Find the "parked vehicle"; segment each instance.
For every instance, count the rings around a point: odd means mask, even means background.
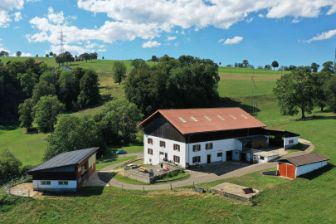
[[[127,151],[123,149],[118,149],[114,152],[118,155],[127,154]]]

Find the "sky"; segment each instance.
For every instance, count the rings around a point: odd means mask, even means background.
[[[336,44],[336,0],[157,0],[0,0],[0,50],[5,50],[14,56],[16,51],[20,50],[23,56],[37,55],[44,55],[50,51],[60,53],[60,37],[62,32],[64,49],[76,55],[86,52],[95,52],[107,59],[133,59],[138,58],[149,59],[152,55],[161,56],[165,54],[176,57],[183,55],[191,55],[203,58],[209,58],[224,65],[242,61],[246,59],[255,66],[269,64],[274,60],[279,61],[280,65],[307,65],[313,62],[321,63],[334,59]]]

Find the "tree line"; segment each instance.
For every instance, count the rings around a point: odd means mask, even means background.
[[[56,63],[60,65],[64,64],[65,63],[70,63],[76,61],[86,61],[96,60],[98,59],[98,55],[96,52],[92,53],[85,53],[81,54],[78,56],[74,56],[69,52],[67,51],[58,55],[51,54],[54,55]]]
[[[80,68],[69,71],[65,71],[60,69],[52,69],[45,71],[38,77],[34,76],[34,74],[24,73],[25,81],[20,85],[24,87],[29,83],[29,92],[24,102],[19,105],[19,118],[21,126],[30,129],[35,122],[39,131],[42,132],[48,132],[52,131],[58,114],[65,111],[69,112],[90,107],[98,104],[100,99],[98,77],[94,71]]]
[[[46,160],[62,152],[76,150],[87,147],[98,146],[100,147],[100,153],[104,152],[104,149],[109,145],[127,144],[135,141],[137,130],[137,123],[141,120],[142,116],[141,112],[138,109],[135,104],[131,103],[124,99],[118,99],[107,103],[103,107],[101,111],[94,115],[82,116],[81,117],[69,115],[61,115],[58,119],[53,133],[48,138],[48,147],[44,157],[45,161]]]
[[[305,67],[297,68],[289,74],[284,75],[278,80],[274,89],[274,92],[277,98],[282,114],[287,115],[295,115],[301,112],[301,119],[305,118],[307,113],[309,114],[313,112],[314,107],[319,107],[322,113],[327,106],[332,111],[336,113],[336,83],[335,68],[331,63],[323,64],[323,68],[321,72],[312,72],[311,68]]]
[[[20,120],[21,126],[30,129],[35,122],[40,132],[48,132],[52,130],[52,126],[58,113],[62,111],[74,111],[96,105],[100,101],[98,78],[97,74],[93,71],[80,68],[76,68],[69,71],[49,67],[43,63],[38,63],[33,59],[28,59],[23,62],[9,62],[5,64],[0,63],[0,123],[12,123]]]
[[[218,100],[217,84],[220,78],[218,74],[218,65],[208,59],[201,59],[190,56],[182,56],[177,59],[167,56],[162,56],[155,65],[150,65],[143,60],[134,60],[132,63],[133,68],[127,76],[125,82],[125,93],[128,100],[136,105],[141,110],[143,114],[147,115],[159,108],[179,108],[202,107],[209,106]]]

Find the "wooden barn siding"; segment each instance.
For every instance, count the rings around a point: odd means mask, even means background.
[[[211,132],[204,133],[192,134],[186,136],[187,142],[188,143],[202,142],[207,141],[211,141],[225,139],[238,138],[257,135],[262,135],[263,133],[263,129],[261,128],[256,128],[254,129],[244,129],[227,131]]]
[[[154,136],[173,140],[181,142],[185,142],[186,140],[184,136],[172,125],[164,118],[160,115],[158,113],[144,128],[144,132],[145,134]]]
[[[62,172],[56,173],[44,172],[40,172],[32,175],[33,176],[33,180],[76,180],[76,173],[74,172]]]

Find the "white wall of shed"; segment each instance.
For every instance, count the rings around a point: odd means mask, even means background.
[[[321,168],[327,165],[329,163],[326,161],[321,161],[323,162],[319,162],[305,165],[301,166],[298,166],[296,169],[296,176],[300,176],[301,175],[306,174],[313,171]]]
[[[295,137],[293,137],[283,138],[283,145],[284,143],[283,147],[286,148],[284,149],[289,148],[298,144],[299,142],[299,137],[297,136]],[[291,140],[293,140],[293,143],[290,143]]]
[[[33,180],[33,188],[39,190],[43,191],[44,190],[58,191],[67,190],[75,191],[77,188],[77,181],[75,180]],[[59,185],[59,181],[68,181],[68,185]],[[42,185],[42,181],[50,181],[50,185]]]

